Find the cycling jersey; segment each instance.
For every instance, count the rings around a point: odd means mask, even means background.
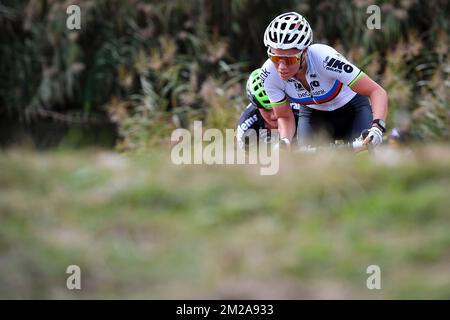
[[[239,145],[243,150],[246,144],[245,137],[249,135],[251,131],[248,130],[252,129],[256,131],[257,140],[261,139],[267,143],[270,142],[271,138],[270,134],[271,134],[270,130],[260,131],[260,129],[267,129],[264,119],[256,106],[256,105],[250,103],[247,107],[242,113],[238,123],[236,136]],[[291,103],[291,107],[293,111],[295,119],[296,126],[298,122],[298,117],[300,105],[295,103]]]
[[[308,47],[306,65],[307,65],[306,76],[306,80],[310,86],[311,92],[305,89],[299,80],[292,78],[285,81],[278,75],[275,64],[269,59],[263,64],[260,74],[261,81],[273,107],[285,104],[288,100],[307,107],[323,111],[333,111],[347,104],[356,94],[351,88],[364,74],[361,70],[347,60],[333,48],[327,45],[321,44],[313,44]]]

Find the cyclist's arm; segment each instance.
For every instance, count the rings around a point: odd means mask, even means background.
[[[324,45],[320,45],[321,50],[317,57],[316,64],[324,68],[319,68],[319,72],[324,76],[336,79],[349,87],[355,92],[370,98],[373,112],[373,118],[386,120],[387,114],[387,108],[388,104],[386,91],[362,71],[360,69],[331,47]],[[329,64],[319,63],[323,60],[327,60]]]
[[[286,99],[282,101],[277,103],[272,103],[272,107],[275,115],[277,117],[278,127],[280,138],[288,138],[290,142],[294,136],[296,130],[295,121],[294,115],[291,107],[289,102]]]
[[[386,120],[388,109],[388,99],[387,92],[378,84],[365,74],[355,83],[350,88],[357,93],[369,97],[371,101],[373,116],[374,119],[379,119]]]

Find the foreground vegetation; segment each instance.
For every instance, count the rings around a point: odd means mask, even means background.
[[[450,152],[448,148],[435,146],[408,151],[387,151],[375,159],[338,153],[286,158],[279,173],[274,176],[259,176],[259,168],[252,166],[173,166],[168,151],[159,149],[145,155],[124,156],[99,150],[38,153],[30,151],[9,150],[0,156],[0,298],[146,298],[150,299],[221,298],[301,299],[306,298],[427,298],[450,299],[450,197]],[[66,290],[66,267],[77,264],[82,269],[82,291]],[[368,290],[366,269],[370,264],[381,267],[381,290]]]

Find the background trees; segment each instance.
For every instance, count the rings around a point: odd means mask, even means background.
[[[5,1],[0,7],[0,57],[0,114],[3,124],[18,124],[36,137],[43,132],[29,130],[33,125],[42,124],[48,129],[51,124],[58,123],[68,129],[78,126],[85,128],[106,128],[115,139],[111,124],[115,124],[119,138],[115,144],[121,150],[150,146],[167,139],[172,128],[189,126],[192,119],[204,119],[207,125],[221,128],[233,127],[240,111],[247,105],[244,87],[248,73],[265,61],[265,49],[262,43],[262,35],[268,22],[279,13],[294,10],[306,15],[314,30],[315,42],[327,43],[334,46],[383,85],[389,92],[392,125],[409,127],[427,138],[436,140],[449,138],[449,106],[448,101],[450,64],[448,55],[449,13],[448,1],[378,1],[381,11],[381,30],[369,30],[366,26],[368,0],[341,1],[322,0],[308,1],[214,1],[201,0],[143,1],[93,0],[77,1],[82,13],[82,27],[80,31],[69,31],[66,27],[66,8],[74,1],[30,1]],[[51,131],[56,144],[71,131]],[[2,139],[19,140],[11,127]],[[89,134],[84,140],[93,139]]]

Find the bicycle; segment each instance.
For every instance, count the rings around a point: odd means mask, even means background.
[[[367,152],[372,153],[373,151],[372,144],[369,142],[371,141],[365,142],[364,141],[369,133],[369,129],[365,129],[358,138],[351,142],[336,141],[328,144],[329,145],[319,145],[317,146],[311,145],[299,147],[296,151],[296,153],[315,153],[327,150],[337,150],[348,149],[352,150],[356,153],[367,151]]]

